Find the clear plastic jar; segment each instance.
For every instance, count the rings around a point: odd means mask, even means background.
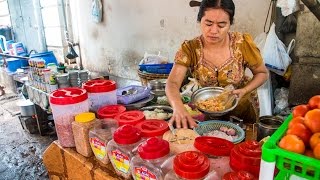
[[[200,152],[196,151],[187,151],[176,155],[173,160],[173,170],[169,171],[165,176],[164,180],[220,180],[220,179],[215,171],[210,171],[210,162],[207,156]]]
[[[170,152],[169,143],[166,141],[162,139],[154,137],[152,137],[141,143],[138,147],[138,155],[134,156],[131,161],[131,173],[133,177],[135,180],[146,179],[150,179],[163,180],[163,179],[165,175],[170,169],[170,167],[162,167],[162,166],[166,160],[167,161],[170,157],[171,156]]]
[[[75,143],[72,130],[72,123],[76,115],[85,112],[89,112],[89,107],[88,96],[86,90],[79,88],[62,88],[64,89],[59,89],[55,91],[50,94],[50,107],[51,107],[54,120],[59,143],[63,147],[75,147]]]
[[[76,150],[78,153],[86,157],[91,157],[93,154],[90,146],[89,139],[89,131],[93,126],[95,122],[95,118],[96,118],[94,113],[86,112],[88,113],[81,113],[75,116],[75,120],[76,121],[72,122],[72,128],[75,142]]]
[[[100,162],[104,164],[108,164],[110,162],[107,153],[107,143],[112,139],[112,135],[114,132],[118,127],[118,122],[112,119],[105,119],[103,120],[97,119],[94,124],[94,128],[89,131],[89,140],[91,148],[95,156]]]
[[[116,173],[126,179],[130,179],[131,177],[131,168],[130,163],[132,158],[136,153],[137,147],[141,141],[141,134],[140,130],[131,125],[123,125],[116,130],[113,135],[113,140],[109,141],[107,145],[107,150],[108,156]]]
[[[87,90],[90,102],[90,110],[95,112],[101,107],[105,105],[108,105],[117,104],[116,87],[116,82],[111,80],[89,80],[83,84],[83,88]]]

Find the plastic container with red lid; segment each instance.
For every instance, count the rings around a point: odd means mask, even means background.
[[[82,113],[89,111],[89,104],[87,92],[86,90],[79,88],[74,87],[72,88],[64,88],[53,91],[50,95],[50,105],[52,112],[55,124],[56,131],[60,145],[63,147],[75,147],[75,143],[72,130],[72,123],[76,115]]]
[[[163,166],[167,161],[173,158],[171,154],[170,153],[169,143],[167,141],[157,137],[152,137],[141,143],[138,147],[138,155],[137,155],[132,158],[131,164],[132,170],[131,168],[131,173],[134,179],[163,179],[166,173],[170,170],[170,166]]]
[[[236,145],[231,151],[230,158],[230,167],[235,171],[242,171],[240,170],[251,172],[254,176],[258,177],[259,176],[261,157],[261,145],[260,143],[256,141],[250,140],[251,141],[246,141]]]
[[[83,83],[82,87],[87,90],[89,98],[90,104],[90,110],[95,112],[101,107],[105,105],[110,105],[117,104],[116,86],[116,82],[111,80],[90,80],[84,83]]]
[[[131,125],[124,125],[116,129],[113,135],[113,139],[107,143],[107,153],[110,161],[116,173],[126,179],[130,179],[131,177],[131,168],[130,163],[133,156],[137,154],[136,149],[139,144],[141,141],[141,131],[137,128]]]
[[[225,174],[224,175],[222,179],[225,180],[258,180],[258,178],[257,178],[253,175],[250,173],[246,171],[239,171],[235,172],[229,172]]]
[[[167,180],[181,180],[179,179],[188,180],[196,180],[194,179],[201,180],[211,180],[218,179],[217,174],[214,170],[210,170],[210,162],[207,156],[204,154],[200,152],[196,151],[186,151],[175,156],[173,162],[173,171],[168,172],[165,177],[164,179]]]
[[[108,105],[104,106],[98,109],[97,114],[99,119],[112,118],[113,118],[117,115],[122,113],[126,111],[126,107],[121,105]]]
[[[126,125],[135,125],[140,122],[146,119],[142,111],[137,110],[133,110],[131,111],[127,111],[122,113],[115,116],[114,119],[118,121],[119,125],[119,126]]]
[[[162,137],[162,136],[165,132],[169,130],[169,127],[168,122],[167,122],[163,120],[151,119],[147,119],[149,120],[142,121],[134,126],[141,130],[142,137],[146,138],[150,137],[154,137],[159,136],[157,137]]]

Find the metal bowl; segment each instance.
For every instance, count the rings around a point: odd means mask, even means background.
[[[197,109],[203,113],[212,117],[219,117],[224,115],[231,111],[238,105],[239,99],[240,98],[235,98],[235,99],[232,103],[232,107],[229,108],[222,111],[209,111],[205,109],[203,109],[197,106],[196,103],[201,100],[205,100],[209,98],[217,96],[221,93],[222,93],[223,89],[222,87],[207,87],[199,89],[193,93],[191,97],[191,101],[195,106]]]
[[[134,110],[139,109],[145,106],[146,106],[146,104],[154,99],[154,95],[149,94],[151,95],[150,96],[139,101],[129,104],[122,104],[125,106],[127,110]]]
[[[164,90],[166,85],[166,80],[168,79],[155,79],[148,82],[148,87],[152,90]]]
[[[149,106],[143,107],[139,110],[143,111],[147,111],[145,110],[152,111],[156,109],[161,109],[166,113],[173,113],[173,109],[169,106],[163,105],[151,105],[153,106]],[[169,119],[165,119],[165,120],[169,120],[170,118]]]

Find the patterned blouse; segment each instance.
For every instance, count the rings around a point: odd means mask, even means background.
[[[203,56],[203,44],[200,36],[188,41],[186,41],[182,44],[175,57],[175,63],[182,65],[190,69],[193,77],[199,82],[202,87],[215,86],[225,87],[226,85],[233,84],[236,89],[244,87],[249,82],[250,78],[245,75],[245,68],[254,69],[263,63],[263,60],[259,50],[253,41],[252,37],[248,34],[244,34],[237,32],[229,32],[230,41],[231,57],[224,62],[221,66],[217,67],[207,62]],[[258,117],[258,104],[256,92],[255,90],[242,98],[239,103],[238,111],[243,111],[249,108],[246,106],[250,105],[254,110],[250,112],[246,112],[249,116],[245,117],[238,113],[234,114],[241,118],[250,118],[250,121],[254,121],[251,113],[254,112],[256,117]]]

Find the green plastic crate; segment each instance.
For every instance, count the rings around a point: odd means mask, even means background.
[[[299,154],[282,149],[278,147],[278,143],[285,134],[288,128],[288,124],[292,119],[292,113],[285,121],[265,143],[262,147],[262,159],[267,162],[275,162],[276,166],[280,171],[279,176],[286,175],[284,176],[289,176],[293,174],[304,178],[309,179],[320,180],[320,160],[315,159],[304,155]]]

